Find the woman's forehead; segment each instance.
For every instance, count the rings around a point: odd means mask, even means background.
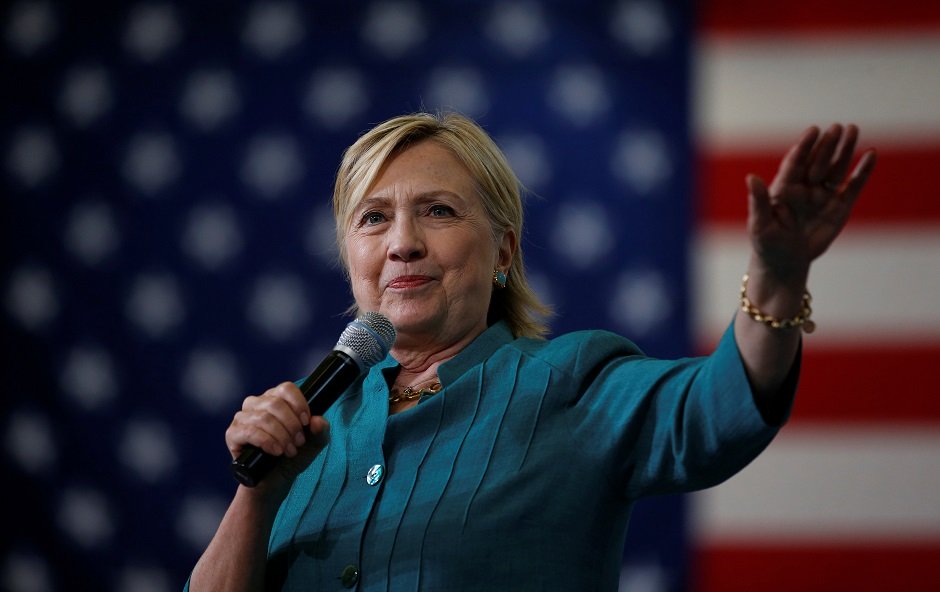
[[[403,191],[424,195],[436,192],[451,192],[470,199],[476,196],[476,181],[470,171],[451,149],[433,140],[424,140],[390,154],[369,182],[369,186],[356,197],[355,209],[363,199],[378,197],[392,191]]]

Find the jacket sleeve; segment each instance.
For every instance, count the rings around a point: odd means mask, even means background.
[[[613,334],[600,332],[581,342],[574,358],[577,383],[572,387],[573,433],[578,440],[586,443],[585,454],[599,456],[591,460],[611,468],[610,485],[627,498],[636,499],[647,495],[689,491],[713,486],[729,478],[748,464],[770,443],[789,412],[789,406],[774,426],[769,424],[758,409],[734,338],[732,323],[714,352],[707,357],[661,360],[646,357],[627,341]],[[782,388],[791,402],[795,391],[799,368],[798,358]]]

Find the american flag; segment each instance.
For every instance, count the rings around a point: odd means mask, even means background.
[[[696,155],[698,166],[696,238],[693,245],[695,342],[705,350],[726,322],[734,296],[726,288],[739,278],[747,256],[740,228],[746,216],[740,181],[748,170],[772,177],[780,151],[805,125],[855,121],[862,129],[861,144],[879,149],[879,163],[845,232],[812,270],[809,283],[819,330],[804,340],[804,371],[791,422],[763,455],[727,484],[693,497],[691,507],[696,589],[705,591],[784,590],[853,591],[940,590],[940,387],[931,374],[940,362],[940,192],[933,177],[940,164],[940,4],[913,1],[875,2],[836,0],[805,2],[716,0],[701,3],[693,54]]]
[[[743,262],[743,174],[752,170],[769,177],[781,148],[810,123],[854,120],[883,158],[850,230],[810,279],[820,330],[807,340],[804,382],[792,423],[764,457],[729,482],[701,496],[648,500],[637,505],[625,553],[622,589],[645,591],[753,589],[880,589],[879,580],[922,588],[940,546],[937,389],[925,377],[940,350],[937,189],[921,186],[932,164],[939,164],[940,11],[909,0],[889,5],[761,3],[620,0],[597,2],[564,1],[138,2],[20,0],[0,10],[2,49],[0,314],[5,383],[1,421],[8,523],[0,550],[0,588],[17,592],[86,589],[155,592],[179,589],[218,523],[233,490],[223,432],[244,396],[307,373],[337,341],[351,297],[336,263],[328,199],[340,154],[364,129],[397,113],[451,108],[473,116],[497,139],[530,192],[524,246],[536,289],[559,310],[553,331],[606,327],[635,339],[651,356],[676,357],[704,350],[731,317]],[[795,563],[815,569],[802,581]]]

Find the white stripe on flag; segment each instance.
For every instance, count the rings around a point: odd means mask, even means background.
[[[868,537],[882,541],[940,540],[940,432],[934,428],[844,428],[793,426],[785,428],[764,454],[726,484],[693,495],[693,525],[700,543],[748,542],[780,544],[788,541],[811,540],[815,543],[857,541],[859,537]]]
[[[871,36],[853,37],[828,34],[816,37],[704,37],[697,42],[694,54],[694,120],[698,139],[712,152],[730,147],[739,150],[752,146],[761,148],[789,144],[809,124],[827,125],[832,122],[852,122],[860,125],[866,143],[910,145],[917,142],[937,140],[940,131],[940,35]]]
[[[814,345],[829,343],[850,343],[882,347],[889,342],[940,341],[940,227],[902,227],[862,226],[854,229],[850,224],[828,252],[813,265],[809,283],[818,330],[808,339]],[[713,343],[727,325],[738,303],[738,288],[747,263],[749,248],[742,223],[741,227],[704,226],[693,241],[692,259],[694,299],[693,326],[698,343]]]

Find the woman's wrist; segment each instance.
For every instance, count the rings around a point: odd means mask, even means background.
[[[770,269],[763,265],[756,257],[752,257],[746,275],[747,279],[745,296],[752,306],[759,310],[763,314],[780,319],[788,319],[799,315],[806,305],[807,284],[809,272],[809,266],[794,267],[786,270]]]
[[[273,521],[284,499],[289,491],[290,487],[272,487],[272,483],[264,483],[251,487],[239,484],[235,498],[250,508],[252,513],[264,522]]]
[[[804,291],[801,301],[801,307],[798,313],[790,317],[777,317],[767,313],[759,308],[749,299],[748,294],[749,275],[745,272],[740,288],[740,310],[752,320],[775,330],[795,328],[800,328],[807,333],[812,333],[815,329],[815,324],[810,318],[812,311],[811,303],[812,298],[808,291]]]

